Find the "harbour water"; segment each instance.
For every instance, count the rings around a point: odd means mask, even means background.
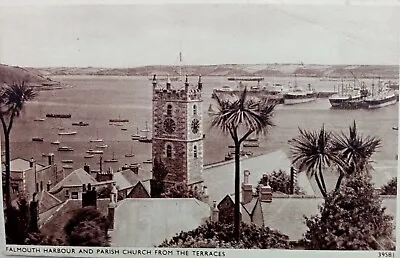
[[[86,151],[100,144],[108,144],[108,148],[104,149],[103,160],[115,157],[119,161],[115,163],[106,163],[103,168],[111,167],[115,170],[125,164],[130,164],[136,162],[142,162],[151,158],[151,144],[131,140],[131,135],[136,133],[137,128],[144,129],[147,120],[150,131],[152,118],[151,83],[147,77],[87,76],[57,76],[52,79],[74,86],[66,89],[41,92],[34,101],[27,103],[23,111],[15,121],[11,139],[11,158],[21,157],[27,159],[33,157],[39,162],[46,164],[46,158],[42,157],[42,153],[54,152],[57,162],[68,159],[74,160],[73,169],[81,167],[86,163],[95,169],[99,168],[99,154],[91,159],[85,159]],[[391,128],[398,125],[398,104],[374,110],[331,110],[328,99],[319,99],[314,102],[288,106],[278,105],[273,119],[275,126],[271,128],[268,134],[260,139],[260,147],[250,149],[256,154],[282,149],[289,153],[288,140],[298,135],[298,127],[316,131],[324,124],[327,129],[339,133],[344,130],[347,134],[348,127],[355,118],[360,132],[364,135],[372,135],[379,136],[382,140],[382,148],[375,154],[374,159],[379,160],[394,160],[398,150],[398,132]],[[228,84],[226,78],[216,77],[204,77],[203,81],[204,87],[204,102],[205,164],[222,161],[228,151],[228,145],[232,144],[230,137],[222,135],[220,131],[210,128],[210,117],[207,113],[208,106],[216,100],[211,99],[212,89]],[[332,90],[338,82],[324,81],[313,78],[297,78],[300,84],[306,86],[309,82],[317,90]],[[46,113],[70,113],[73,117],[69,119],[47,118],[43,121],[33,121],[38,117],[45,117]],[[114,118],[129,119],[129,123],[125,123],[121,126],[111,125],[108,120]],[[70,130],[77,131],[77,135],[58,135],[59,127],[63,127],[65,131]],[[60,146],[72,147],[75,151],[67,152],[60,152],[56,150]],[[72,126],[72,122],[87,121],[89,126]],[[275,82],[287,83],[291,78],[275,78]],[[44,142],[32,142],[32,137],[44,137]],[[104,139],[103,143],[92,143],[88,140],[98,138]],[[59,146],[50,144],[56,140],[62,141]],[[135,157],[124,157],[132,151]],[[189,78],[193,83],[198,78]]]

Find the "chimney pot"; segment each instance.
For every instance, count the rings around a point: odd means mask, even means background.
[[[250,171],[248,170],[244,170],[244,184],[248,184],[249,183],[249,179]]]
[[[215,199],[213,202],[213,206],[211,212],[211,221],[214,222],[218,222],[219,220],[219,208],[218,210],[217,206]]]

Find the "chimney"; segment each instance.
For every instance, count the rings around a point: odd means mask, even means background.
[[[47,183],[46,187],[47,191],[50,191],[52,182],[51,181],[50,179]]]
[[[211,221],[214,222],[218,222],[219,220],[219,208],[218,210],[216,202],[214,199],[213,203],[213,207],[211,209]]]
[[[115,213],[116,203],[114,203],[110,202],[108,205],[108,219],[109,225],[108,230],[112,231],[114,228],[114,217]]]
[[[82,192],[86,192],[86,184],[82,184]]]
[[[54,165],[54,155],[55,157],[54,153],[49,153],[48,156],[48,165]]]
[[[85,163],[83,168],[85,172],[89,173],[90,175],[90,166],[86,163]]]
[[[32,169],[34,162],[34,160],[32,156],[29,162],[30,169],[31,167]]]
[[[251,202],[253,195],[253,189],[252,184],[249,183],[249,179],[250,171],[248,170],[244,170],[244,181],[242,185],[242,202],[243,204],[247,204],[247,203]]]
[[[263,202],[272,202],[272,189],[269,185],[263,186],[265,185],[261,185],[260,188],[260,201]]]
[[[97,208],[97,193],[94,186],[92,190],[90,183],[87,186],[87,190],[86,192],[82,192],[82,207],[93,206],[96,208]]]
[[[29,207],[30,211],[30,226],[29,224],[30,229],[28,229],[32,232],[37,232],[39,231],[38,222],[38,201],[34,199],[36,199],[36,193],[33,194],[33,199],[30,203]]]
[[[203,87],[202,82],[201,75],[199,75],[198,86],[198,90],[202,91],[200,90],[202,90],[202,85]]]
[[[203,202],[208,204],[209,203],[209,199],[208,190],[207,186],[203,186],[203,190],[201,199],[202,199]]]

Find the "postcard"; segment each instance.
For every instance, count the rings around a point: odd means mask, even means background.
[[[97,4],[0,5],[0,105],[3,209],[0,215],[2,255],[76,257],[112,257],[135,256],[158,257],[237,257],[251,251],[251,255],[277,257],[293,255],[394,257],[396,249],[396,218],[398,161],[400,17],[397,6],[336,4],[207,3],[125,4],[105,2]]]

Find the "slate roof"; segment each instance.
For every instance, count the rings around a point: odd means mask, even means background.
[[[243,171],[247,169],[251,173],[249,177],[249,183],[253,184],[253,187],[256,187],[263,174],[270,174],[274,171],[278,171],[280,169],[288,173],[290,173],[291,162],[283,150],[278,150],[277,151],[257,156],[242,159],[240,167],[241,173],[241,182],[243,182]],[[234,193],[234,160],[213,165],[205,166],[204,169],[204,183],[208,188],[208,192],[210,197],[210,201],[216,200],[218,202],[224,198],[228,194],[232,196]],[[307,195],[314,195],[314,190],[305,174],[306,173],[300,173],[297,178],[299,186],[304,190]]]
[[[89,183],[93,185],[94,184],[98,183],[94,177],[89,174],[81,168],[80,168],[76,170],[75,170],[59,182],[51,189],[50,188],[50,193],[58,192],[56,191],[60,189],[60,188],[68,186],[80,186],[83,184],[87,184]]]
[[[298,240],[302,238],[307,229],[305,224],[304,215],[308,217],[319,213],[318,206],[324,202],[322,198],[309,197],[307,198],[291,197],[289,198],[273,198],[272,203],[261,202],[264,225],[277,230],[284,234],[288,235],[290,240]],[[393,198],[383,198],[382,206],[386,208],[386,214],[394,216],[396,219],[396,198],[392,197]]]
[[[111,242],[111,246],[115,246],[124,247],[128,246],[137,247],[153,247],[160,244],[166,239],[173,237],[179,232],[192,230],[203,224],[210,215],[210,207],[206,204],[193,198],[184,199],[166,198],[146,198],[136,199],[126,198],[118,203],[115,213],[115,222]]]
[[[119,188],[119,190],[122,190],[132,188],[140,181],[145,182],[150,180],[151,178],[151,173],[147,173],[141,170],[140,169],[138,174],[135,174],[132,170],[128,169],[121,171],[113,174],[113,179],[116,183],[116,184]]]
[[[48,192],[46,191],[42,191],[38,193],[37,198],[37,199],[39,203],[39,214],[51,209],[52,208],[61,204],[63,202]]]

